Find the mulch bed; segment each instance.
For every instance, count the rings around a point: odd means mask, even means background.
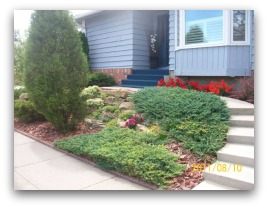
[[[186,164],[187,167],[182,175],[179,175],[173,178],[173,183],[168,186],[168,190],[190,190],[203,181],[203,177],[202,172],[197,171],[193,171],[193,166],[197,164],[203,164],[207,162],[201,157],[196,157],[193,153],[187,150],[183,149],[182,143],[171,143],[165,146],[170,151],[176,154],[180,154],[180,159],[177,161],[181,164]],[[102,129],[88,129],[86,125],[82,122],[75,130],[69,133],[65,134],[59,133],[48,121],[36,122],[27,124],[20,122],[16,117],[14,120],[14,125],[15,129],[19,130],[26,133],[26,134],[31,135],[37,139],[41,141],[50,145],[54,145],[52,143],[57,140],[78,135],[95,133]]]
[[[201,167],[203,164],[207,164],[209,163],[203,159],[205,158],[198,157],[188,150],[185,150],[182,146],[184,145],[181,143],[171,143],[167,145],[166,144],[167,149],[172,152],[180,155],[180,157],[178,161],[180,164],[185,164],[188,166],[187,167],[182,175],[179,175],[173,178],[173,183],[167,188],[170,190],[189,190],[193,189],[193,188],[204,180],[202,172],[201,172],[194,170],[194,167],[199,166],[196,164],[200,164]],[[213,160],[214,156],[210,156],[210,160]]]
[[[48,121],[36,122],[26,124],[21,122],[16,118],[14,120],[14,128],[33,136],[37,139],[38,139],[46,143],[51,144],[55,141],[60,139],[74,136],[78,135],[95,133],[96,132],[100,131],[102,129],[88,129],[85,123],[83,122],[79,124],[77,128],[73,131],[66,134],[61,133],[56,130]]]

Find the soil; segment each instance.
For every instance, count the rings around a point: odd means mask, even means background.
[[[198,171],[194,170],[194,166],[198,164],[202,165],[207,163],[204,159],[200,157],[196,157],[193,153],[188,150],[183,149],[183,143],[171,143],[165,146],[171,152],[181,155],[178,161],[181,164],[185,164],[187,167],[182,175],[179,175],[173,178],[173,183],[168,186],[167,190],[190,190],[203,181],[203,176],[202,171]],[[74,136],[84,134],[89,134],[97,132],[102,129],[88,129],[84,122],[80,123],[76,130],[66,134],[59,133],[50,123],[46,121],[30,123],[26,124],[21,122],[16,118],[14,120],[14,125],[15,129],[19,130],[33,136],[37,139],[50,145],[55,141],[60,139]],[[210,161],[212,161],[214,157],[208,156]]]
[[[181,143],[171,143],[167,145],[166,144],[167,149],[172,152],[180,155],[180,157],[177,161],[181,164],[185,164],[187,167],[182,175],[179,175],[173,178],[173,183],[169,185],[168,190],[190,190],[192,189],[204,180],[202,172],[202,168],[207,164],[211,164],[210,163],[209,161],[213,161],[215,157],[207,155],[207,160],[203,159],[205,158],[195,156],[191,151],[187,150],[185,150],[182,146],[184,145]]]

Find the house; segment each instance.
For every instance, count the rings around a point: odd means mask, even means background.
[[[254,69],[254,11],[250,10],[153,10],[113,11],[104,10],[100,11],[96,11],[74,17],[86,35],[89,43],[91,67],[93,71],[102,72],[114,76],[117,82],[125,86],[134,87],[155,86],[158,80],[166,76],[176,76],[192,80],[215,80],[224,78],[228,82],[235,81],[237,77],[246,76],[251,76]]]

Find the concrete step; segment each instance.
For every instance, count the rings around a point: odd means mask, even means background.
[[[128,79],[126,80],[122,80],[122,85],[137,86],[145,86],[143,87],[150,86],[156,86],[158,82],[159,81],[151,80],[136,80]]]
[[[156,75],[169,75],[169,70],[167,69],[151,69],[147,70],[132,70],[132,74],[141,74]]]
[[[254,166],[254,147],[253,145],[237,144],[227,143],[222,149],[217,152],[217,158],[218,160],[232,163],[236,164],[240,164],[248,166]]]
[[[130,74],[132,75],[127,75],[127,80],[144,80],[159,81],[160,79],[164,79],[164,76],[162,75],[152,75],[148,74],[150,75],[146,74]]]
[[[255,140],[254,137],[254,128],[236,127],[230,127],[228,132],[227,135],[227,142],[230,143],[248,144],[252,144],[253,145]]]
[[[229,111],[230,109],[231,115],[254,115],[254,105],[250,103],[243,101],[231,98],[226,97],[222,97],[220,98],[226,101],[227,101],[227,104]]]
[[[220,184],[205,180],[205,181],[202,182],[192,189],[193,190],[238,190],[236,189],[231,187],[225,186]]]
[[[130,88],[140,88],[141,89],[146,87],[147,86],[134,85],[130,85],[122,84],[121,87]]]
[[[244,127],[253,127],[254,129],[254,116],[252,115],[232,115],[230,119],[230,124],[231,126]]]
[[[240,107],[242,108],[236,107],[238,108],[232,107],[234,108],[229,108],[231,115],[254,115],[254,107],[252,108],[246,108]]]
[[[232,163],[228,163],[224,161],[217,161],[217,162],[213,164],[209,167],[207,167],[203,173],[203,175],[206,181],[210,181],[216,183],[229,187],[230,187],[241,190],[253,190],[254,188],[254,169],[253,167],[245,166],[243,165],[239,167],[242,169],[240,169]],[[223,169],[223,165],[226,165],[226,170]]]

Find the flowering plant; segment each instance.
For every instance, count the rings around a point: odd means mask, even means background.
[[[144,120],[141,114],[134,114],[132,117],[125,122],[124,127],[132,128],[133,129],[135,128],[137,124],[141,124]]]
[[[200,86],[198,82],[192,82],[194,81],[187,82],[189,81],[184,81],[178,78],[169,78],[171,79],[167,82],[166,82],[162,79],[158,82],[157,86],[174,87],[180,87],[184,89],[190,89],[200,91],[213,93],[218,95],[225,96],[229,95],[229,94],[234,86],[235,85],[229,85],[223,80],[219,81],[221,82],[212,81],[207,85]]]

